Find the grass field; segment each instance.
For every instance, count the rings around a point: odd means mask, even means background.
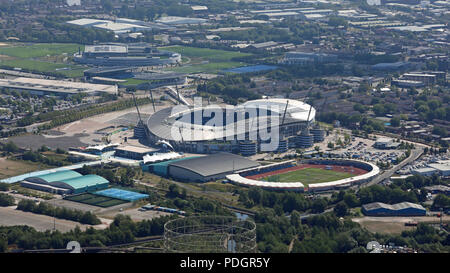
[[[263,178],[264,181],[277,182],[300,182],[307,185],[308,184],[327,182],[348,178],[354,176],[354,175],[350,173],[331,171],[333,170],[327,170],[316,168],[306,168],[290,172],[274,175],[267,177]]]
[[[60,61],[65,58],[64,56],[69,57],[79,50],[79,46],[83,50],[84,46],[76,44],[59,44],[55,43],[45,44],[34,44],[12,43],[0,47],[0,66],[5,66],[9,68],[20,68],[32,71],[41,72],[47,72],[58,73],[67,77],[79,77],[83,76],[83,71],[87,67]],[[58,59],[59,61],[51,62]]]
[[[19,68],[26,69],[32,71],[43,72],[47,72],[58,73],[68,77],[79,77],[83,76],[83,72],[86,68],[85,67],[69,64],[57,63],[53,63],[35,60],[25,59],[11,59],[7,60],[0,61],[0,66],[6,66],[12,68]]]
[[[43,57],[49,55],[60,55],[64,53],[71,55],[78,51],[79,46],[83,51],[85,46],[76,44],[69,44],[49,43],[50,44],[41,43],[39,44],[8,44],[10,45],[0,47],[0,54],[19,58],[30,58]]]
[[[33,163],[22,161],[11,160],[3,158],[0,158],[0,179],[2,179],[22,174],[38,170],[42,167],[37,163]]]
[[[240,62],[232,61],[233,58],[238,57],[250,56],[252,54],[233,51],[218,50],[216,49],[200,48],[181,46],[167,46],[160,49],[181,53],[184,66],[178,67],[171,67],[164,70],[166,70],[181,73],[199,73],[203,72],[208,73],[216,73],[222,70],[242,66],[247,64]]]
[[[122,204],[127,203],[127,201],[125,201],[113,198],[101,196],[89,193],[85,193],[83,194],[71,196],[64,198],[67,200],[81,203],[90,205],[97,206],[104,208]]]

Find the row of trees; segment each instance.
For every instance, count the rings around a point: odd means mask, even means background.
[[[42,214],[50,216],[53,216],[57,218],[75,221],[83,224],[96,225],[101,223],[97,216],[88,211],[84,212],[76,210],[72,210],[65,208],[55,207],[43,202],[36,204],[33,200],[23,199],[18,204],[17,209],[27,212],[32,212],[38,214]]]
[[[119,111],[127,108],[134,107],[134,102],[132,99],[123,100],[99,106],[96,105],[87,107],[83,109],[75,109],[59,111],[53,111],[41,114],[31,117],[28,122],[28,125],[38,122],[50,121],[50,122],[39,126],[40,130],[50,129],[57,126],[68,123],[88,117],[109,112]],[[138,105],[148,104],[151,102],[149,98],[140,98],[136,100]]]
[[[173,219],[178,216],[164,216],[150,220],[144,220],[137,223],[132,221],[129,216],[117,215],[109,227],[103,230],[97,230],[91,227],[82,232],[78,226],[69,232],[63,233],[56,231],[52,232],[48,231],[44,232],[37,232],[34,228],[27,226],[22,226],[0,227],[0,251],[6,251],[5,241],[1,242],[6,238],[6,246],[16,245],[19,249],[65,249],[68,242],[73,241],[78,241],[82,247],[100,247],[133,242],[136,237],[142,237],[156,235],[162,235],[164,231],[164,224],[169,220]]]

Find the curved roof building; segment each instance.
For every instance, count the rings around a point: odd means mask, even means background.
[[[176,106],[163,109],[155,113],[148,119],[147,124],[150,134],[150,141],[155,143],[159,140],[165,140],[171,142],[175,147],[178,144],[189,142],[208,142],[215,141],[252,140],[259,141],[262,139],[261,134],[265,132],[270,132],[271,136],[276,132],[279,139],[295,135],[301,130],[305,128],[308,123],[312,123],[315,119],[316,110],[311,106],[301,101],[290,99],[260,99],[246,102],[240,105],[223,107],[217,105],[197,106],[185,107]]]
[[[65,171],[61,171],[43,175],[27,178],[21,182],[21,186],[32,188],[38,190],[46,191],[60,194],[67,193],[75,194],[84,192],[93,191],[104,189],[108,187],[109,181],[97,175],[82,175],[74,171],[69,170]]]

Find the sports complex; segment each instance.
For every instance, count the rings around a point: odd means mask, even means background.
[[[338,189],[366,182],[371,179],[379,173],[379,168],[375,165],[367,162],[356,160],[334,159],[328,160],[303,160],[299,162],[295,160],[291,160],[243,170],[234,174],[227,175],[226,177],[231,183],[243,186],[252,187],[260,187],[265,189],[278,190],[309,191],[321,191]]]

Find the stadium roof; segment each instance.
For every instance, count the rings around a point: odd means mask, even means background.
[[[203,176],[209,176],[223,173],[232,172],[239,170],[246,169],[254,167],[259,166],[259,163],[252,161],[241,156],[229,153],[220,152],[222,153],[218,153],[186,160],[178,161],[170,164],[170,168],[171,166],[177,167],[189,170]]]
[[[236,135],[238,133],[234,129],[235,123],[228,123],[223,126],[211,126],[196,124],[187,124],[184,119],[178,120],[179,117],[192,113],[195,109],[192,107],[188,109],[173,107],[168,107],[156,112],[148,119],[147,124],[150,132],[159,138],[166,140],[185,141],[201,141],[219,139]],[[273,116],[269,114],[270,109],[274,113],[278,113],[278,123],[281,123],[282,118],[287,104],[288,104],[284,125],[300,122],[311,121],[315,119],[316,111],[312,106],[310,116],[308,121],[308,114],[310,109],[310,105],[300,101],[292,99],[262,99],[260,100],[253,100],[237,106],[233,108],[236,113],[244,113],[253,109],[265,109],[269,110],[266,116],[252,117],[246,120],[248,131],[256,132],[263,129],[276,121]],[[214,110],[214,106],[209,105],[203,109]],[[251,125],[258,120],[260,125],[255,127]],[[265,119],[273,122],[263,122]],[[221,108],[217,110],[225,110]]]
[[[382,208],[390,210],[401,210],[411,208],[419,209],[421,210],[425,210],[425,208],[421,205],[408,202],[397,203],[397,204],[392,205],[379,202],[373,202],[375,203],[371,203],[363,205],[363,207],[366,211],[379,209]]]

